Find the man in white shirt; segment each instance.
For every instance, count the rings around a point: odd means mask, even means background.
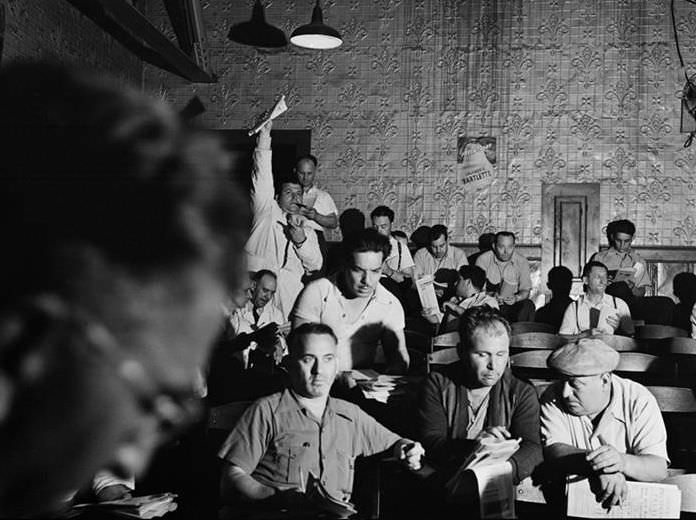
[[[533,321],[535,308],[529,297],[532,286],[529,263],[526,258],[515,251],[515,234],[506,230],[496,233],[492,251],[483,252],[476,260],[476,265],[485,270],[487,279],[487,291],[496,297],[499,303],[501,311],[510,322],[524,321]]]
[[[666,446],[667,434],[659,408],[653,395],[642,385],[612,374],[619,362],[619,353],[598,339],[582,339],[578,342],[566,345],[553,352],[546,363],[560,374],[561,380],[551,385],[541,398],[541,436],[545,457],[552,480],[558,481],[558,475],[572,474],[589,476],[598,501],[608,508],[621,503],[627,496],[626,479],[656,482],[666,478],[669,461]]]
[[[628,305],[622,299],[605,294],[608,281],[608,270],[604,264],[594,261],[589,261],[583,269],[583,279],[585,286],[585,293],[567,307],[558,333],[571,335],[584,333],[588,335],[607,334],[613,334],[617,331],[630,336],[635,332]]]
[[[302,276],[321,269],[323,261],[315,230],[306,225],[306,218],[300,214],[302,199],[302,188],[296,173],[273,184],[271,140],[270,130],[273,123],[269,122],[260,130],[254,156],[254,168],[252,174],[252,197],[253,219],[252,230],[246,246],[248,257],[248,268],[252,271],[267,269],[276,273],[278,286],[274,299],[286,320],[302,287]]]
[[[293,329],[306,322],[324,323],[333,329],[338,339],[338,351],[339,369],[343,371],[355,368],[367,368],[381,362],[382,354],[386,361],[387,373],[404,374],[409,364],[409,357],[406,347],[404,331],[405,319],[402,306],[396,298],[379,283],[385,258],[389,256],[389,241],[374,229],[366,229],[344,241],[343,266],[335,275],[313,281],[307,285],[298,298],[292,317]]]
[[[435,286],[438,299],[441,303],[444,298],[448,298],[452,295],[457,279],[456,273],[462,265],[468,265],[468,261],[463,250],[456,247],[450,247],[448,237],[448,230],[446,226],[438,224],[430,228],[429,246],[418,249],[414,256],[414,276],[416,280],[427,275],[432,275],[437,283],[447,282],[447,288],[439,284]]]
[[[295,171],[302,187],[302,201],[301,214],[307,218],[306,225],[318,232],[325,232],[325,230],[334,229],[338,226],[338,211],[335,202],[329,193],[317,187],[315,183],[316,169],[318,165],[317,159],[314,155],[308,154],[298,158],[296,162]]]

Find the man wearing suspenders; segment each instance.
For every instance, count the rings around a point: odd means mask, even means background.
[[[621,333],[627,335],[633,335],[634,329],[629,308],[625,301],[619,298],[605,294],[608,281],[608,271],[606,266],[600,262],[590,261],[585,266],[583,270],[583,279],[585,286],[585,293],[569,305],[565,312],[559,333],[568,335],[584,333],[591,335]]]

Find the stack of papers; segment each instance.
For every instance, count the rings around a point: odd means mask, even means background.
[[[95,511],[125,518],[149,519],[163,516],[167,513],[176,510],[177,506],[175,500],[178,495],[171,493],[164,493],[152,495],[134,497],[98,503],[77,504],[72,508],[77,511],[83,510]]]
[[[368,369],[362,370],[352,370],[351,375],[362,391],[364,396],[369,399],[373,399],[383,403],[387,403],[390,397],[405,393],[405,386],[406,382],[403,376],[389,375],[380,374],[373,370]]]

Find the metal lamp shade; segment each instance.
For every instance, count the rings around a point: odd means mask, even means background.
[[[313,10],[312,19],[310,23],[299,27],[293,31],[290,40],[296,46],[313,49],[332,49],[342,45],[342,39],[339,32],[323,23],[323,14],[318,0]]]
[[[263,6],[259,0],[256,1],[253,7],[252,16],[249,21],[233,25],[228,34],[229,39],[238,43],[257,47],[278,48],[286,46],[288,42],[287,38],[284,32],[280,29],[267,23],[265,19],[265,15]]]

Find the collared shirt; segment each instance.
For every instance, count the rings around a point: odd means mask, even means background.
[[[279,308],[275,306],[271,300],[262,308],[257,320],[254,315],[254,311],[253,302],[249,301],[244,307],[235,310],[230,313],[229,320],[231,326],[236,336],[242,333],[251,333],[270,323],[275,323],[279,325],[284,325],[284,320],[283,315]]]
[[[440,269],[448,269],[456,271],[463,265],[468,265],[468,261],[465,254],[461,249],[448,244],[447,253],[441,258],[435,258],[427,248],[421,248],[414,254],[415,272],[416,279],[426,275],[434,275]]]
[[[359,455],[369,456],[386,450],[400,440],[399,436],[384,427],[358,407],[345,401],[329,397],[323,417],[319,420],[307,409],[301,405],[292,391],[287,389],[258,400],[245,412],[222,446],[218,456],[231,464],[236,465],[262,484],[281,489],[293,488],[303,488],[310,472],[321,481],[326,490],[336,499],[349,501],[352,492],[354,460]]]
[[[493,251],[486,251],[480,255],[476,261],[476,265],[484,269],[488,283],[499,287],[496,293],[504,297],[511,296],[520,291],[526,290],[530,290],[532,286],[529,263],[525,257],[514,251],[509,261],[505,262],[501,262],[495,255]]]
[[[396,271],[402,271],[414,266],[414,261],[408,246],[404,244],[396,238],[390,235],[391,252],[385,261],[385,263],[388,267]]]
[[[636,252],[630,249],[626,253],[622,253],[611,247],[609,249],[595,253],[591,258],[591,260],[603,263],[609,271],[616,271],[620,269],[636,269],[630,278],[634,283],[636,287],[642,287],[652,285],[647,270],[647,265],[644,259]]]
[[[264,143],[260,140],[254,152],[254,168],[252,174],[252,193],[253,219],[251,233],[245,247],[247,253],[248,269],[254,271],[269,269],[277,275],[277,290],[273,300],[283,313],[286,322],[296,298],[303,286],[301,279],[306,272],[320,270],[323,261],[316,232],[305,225],[305,242],[298,246],[289,241],[284,230],[287,221],[285,212],[280,208],[275,199],[272,169],[272,153],[270,149],[270,141]]]
[[[619,325],[618,329],[625,333],[630,334],[634,333],[634,328],[629,308],[623,299],[604,294],[602,300],[596,305],[590,302],[586,294],[582,294],[566,308],[560,329],[558,334],[576,334],[590,329],[590,309],[594,308],[599,310],[599,319],[596,327],[604,334],[614,334],[615,331],[612,326],[608,324],[607,319],[610,316],[618,316],[619,320]]]
[[[611,391],[612,393],[609,404],[602,414],[596,428],[589,417],[572,415],[566,412],[562,403],[563,382],[553,383],[543,395],[541,401],[541,436],[543,445],[548,446],[558,443],[566,444],[580,449],[593,450],[602,446],[599,435],[620,452],[635,455],[656,455],[668,461],[666,442],[667,438],[665,426],[657,403],[651,392],[638,383],[612,374]]]
[[[337,276],[315,280],[308,284],[298,298],[293,314],[295,318],[311,322],[319,322],[330,326],[338,338],[339,370],[370,367],[380,359],[382,338],[391,332],[403,331],[405,324],[404,310],[398,300],[379,283],[373,296],[366,300],[364,309],[354,323],[347,322],[346,306],[348,301],[343,295],[337,284]]]
[[[334,201],[330,194],[327,192],[314,186],[313,185],[310,189],[303,193],[303,204],[309,208],[313,208],[319,213],[325,216],[333,214],[338,215],[338,210]],[[324,228],[316,222],[308,219],[305,225],[317,231],[324,231]]]
[[[476,438],[484,428],[488,410],[490,393],[488,392],[477,409],[475,410],[471,403],[472,403],[472,396],[470,390],[467,389],[468,424],[466,430],[466,438],[471,440]]]

